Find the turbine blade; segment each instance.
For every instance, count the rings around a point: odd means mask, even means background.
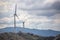
[[[16,16],[19,20],[19,18],[16,13]]]
[[[16,16],[17,8],[17,3],[15,6],[15,14]]]

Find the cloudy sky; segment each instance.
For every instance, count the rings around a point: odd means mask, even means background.
[[[50,29],[51,30],[60,31],[60,0],[0,0],[0,30],[2,28],[9,27],[13,27],[14,19],[14,17],[15,5],[17,2],[17,14],[19,18],[20,19],[16,18],[17,20],[17,27],[22,27],[22,21],[25,21],[25,28],[37,29],[42,30],[49,30]]]

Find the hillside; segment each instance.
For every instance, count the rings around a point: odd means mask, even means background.
[[[32,34],[26,33],[20,33],[22,32],[18,33],[14,34],[16,33],[1,33],[0,36],[0,40],[38,40],[39,38],[40,37]]]
[[[7,33],[0,33],[0,40],[60,40],[60,35],[58,35],[55,37],[52,36],[48,37],[38,36],[33,34],[27,33],[21,33],[23,32],[15,33],[9,32]]]
[[[30,33],[41,36],[55,36],[59,34],[60,34],[60,31],[47,30],[42,30],[32,29],[24,28],[24,29],[20,27],[16,27],[16,32],[17,32],[21,31],[26,33]],[[0,29],[0,33],[9,32],[13,32],[14,28],[12,27],[8,27],[6,28]]]

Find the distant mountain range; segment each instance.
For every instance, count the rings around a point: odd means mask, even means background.
[[[43,30],[31,29],[26,28],[16,27],[16,32],[23,31],[21,32],[29,33],[41,36],[55,36],[59,34],[60,34],[60,31],[47,30]],[[9,32],[13,32],[14,28],[12,27],[5,27],[7,28],[0,29],[0,33]]]

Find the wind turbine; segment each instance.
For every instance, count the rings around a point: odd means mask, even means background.
[[[24,31],[26,21],[27,21],[27,19],[24,21],[22,23],[23,28],[22,26],[23,29],[22,30]]]
[[[23,28],[25,28],[25,24],[28,19],[26,19],[22,22],[23,24]]]
[[[19,18],[16,13],[17,13],[17,4],[15,4],[15,8],[14,17],[14,33],[16,33],[16,16],[19,20]],[[23,30],[25,27],[25,21],[21,22],[23,23]],[[21,20],[20,19],[20,21],[21,21]]]
[[[25,21],[21,22],[23,23],[23,29],[25,26]]]
[[[14,33],[16,33],[16,17],[18,17],[16,13],[17,13],[17,3],[15,6],[14,18]]]
[[[14,19],[14,33],[16,33],[16,16],[19,20],[19,18],[16,13],[17,13],[17,5],[16,3],[15,8]],[[25,24],[27,20],[26,18],[26,20],[22,22],[23,26],[23,30],[25,28]]]

